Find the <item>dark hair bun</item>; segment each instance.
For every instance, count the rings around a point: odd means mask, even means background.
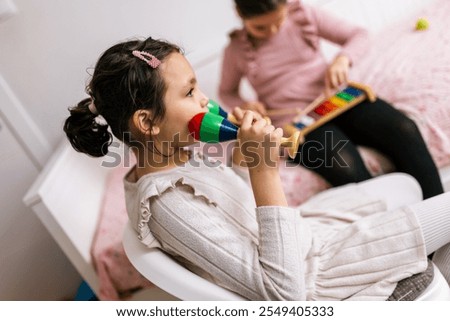
[[[108,148],[112,141],[112,136],[108,129],[108,125],[99,123],[96,119],[97,116],[90,111],[88,107],[91,102],[90,97],[82,101],[75,107],[69,109],[70,115],[66,120],[63,128],[73,148],[78,151],[94,157],[100,157],[106,155],[108,152]]]

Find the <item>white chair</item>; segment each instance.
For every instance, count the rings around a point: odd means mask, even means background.
[[[427,288],[415,301],[450,301],[450,289],[444,277],[438,268],[433,264],[434,270],[434,277],[432,282]]]
[[[144,246],[137,238],[136,233],[129,222],[124,230],[123,244],[125,252],[133,266],[145,277],[158,287],[172,295],[182,300],[195,301],[220,301],[231,300],[233,301],[242,300],[246,299],[207,280],[202,278],[185,268],[168,255],[158,249],[150,249]]]

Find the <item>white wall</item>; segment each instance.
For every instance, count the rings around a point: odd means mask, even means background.
[[[35,165],[29,159],[2,118],[0,116],[0,190],[0,294],[0,300],[47,300],[68,299],[74,295],[76,289],[80,282],[80,278],[78,274],[66,258],[62,251],[50,236],[39,220],[22,201],[22,196],[39,172]],[[6,102],[0,98],[1,103]]]
[[[221,41],[235,19],[232,0],[213,1],[207,0],[77,0],[70,1],[53,0],[15,0],[19,14],[0,25],[0,71],[33,119],[53,146],[60,139],[62,122],[67,115],[67,107],[76,103],[84,97],[84,86],[88,77],[87,68],[94,65],[101,52],[117,42],[132,37],[145,37],[150,35],[156,38],[163,38],[181,45],[188,54],[204,50],[209,46]]]

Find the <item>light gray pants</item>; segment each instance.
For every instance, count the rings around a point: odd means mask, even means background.
[[[378,196],[386,201],[389,211],[404,206],[409,207],[415,214],[420,224],[425,242],[427,254],[435,253],[433,257],[433,262],[439,269],[449,284],[450,286],[450,192],[439,195],[423,201],[422,194],[419,184],[409,175],[399,173],[395,173],[378,177],[358,184],[370,194]]]
[[[428,254],[435,252],[432,260],[442,273],[450,286],[450,192],[448,193],[442,194],[418,203],[409,206],[417,216],[422,229]]]

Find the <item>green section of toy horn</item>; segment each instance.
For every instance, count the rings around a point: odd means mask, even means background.
[[[208,102],[207,107],[211,113],[218,115],[220,114],[220,107],[218,103],[210,99]]]
[[[219,143],[219,136],[220,132],[221,124],[224,118],[218,115],[208,112],[203,118],[200,129],[200,141],[208,143]]]

